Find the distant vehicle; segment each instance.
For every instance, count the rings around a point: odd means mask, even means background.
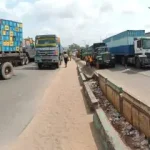
[[[115,55],[115,60],[123,65],[125,64],[125,57],[127,57],[127,63],[132,64],[136,66],[136,68],[147,67],[149,67],[150,65],[150,37],[147,37],[147,35],[145,35],[145,30],[128,30],[115,35],[110,37],[102,41],[106,43],[108,47],[110,52]]]
[[[89,49],[84,50],[82,58],[83,57],[88,56],[92,56],[93,60],[93,65],[97,66],[97,68],[108,67],[115,67],[115,60],[114,55],[109,52],[107,47],[105,43],[94,43],[93,45],[88,48]]]
[[[56,66],[54,67],[59,68],[59,66],[61,63],[61,57],[63,49],[60,42],[60,38],[55,35],[37,35],[35,38],[35,46],[36,52],[35,59],[35,63],[37,63],[39,69],[40,69],[44,66]]]
[[[93,56],[94,62],[93,62],[95,66],[96,64],[97,68],[106,67],[115,67],[115,60],[114,55],[109,52],[106,44],[104,43],[94,43],[92,46],[93,52]]]
[[[35,43],[33,39],[29,37],[27,39],[26,37],[23,41],[23,52],[26,53],[26,54],[28,58],[27,62],[28,60],[28,62],[34,60],[35,54],[36,54],[35,47],[34,43],[35,45]]]
[[[4,79],[10,79],[13,75],[13,65],[16,64],[20,63],[22,65],[27,63],[27,57],[25,53],[23,53],[22,47],[23,31],[22,33],[23,28],[22,27],[22,23],[13,21],[11,20],[0,19],[0,32],[1,36],[0,47],[0,76]]]

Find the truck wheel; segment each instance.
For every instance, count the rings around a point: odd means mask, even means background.
[[[27,56],[25,60],[25,65],[29,64],[29,58]]]
[[[113,68],[115,68],[115,63],[114,63],[110,66]]]
[[[59,68],[59,65],[61,64],[57,63],[56,66],[56,68]]]
[[[40,62],[38,65],[39,70],[40,69],[42,69],[42,64]]]
[[[141,67],[140,61],[137,57],[136,61],[136,65],[135,63],[137,69],[140,69]]]
[[[26,60],[25,59],[24,57],[21,61],[21,66],[25,65]]]
[[[11,63],[9,62],[4,63],[1,67],[1,70],[2,78],[6,80],[11,78],[13,75],[13,67]]]
[[[97,61],[96,63],[96,68],[99,69],[100,69],[100,65]]]
[[[126,58],[122,57],[121,62],[121,63],[124,67],[125,63],[125,59]]]

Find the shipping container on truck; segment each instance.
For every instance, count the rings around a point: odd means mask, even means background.
[[[36,54],[35,47],[35,43],[33,39],[33,38],[28,37],[28,38],[23,39],[23,52],[26,53],[27,57],[27,59],[26,64],[33,60],[34,60],[35,54]]]
[[[23,27],[22,23],[9,20],[1,19],[0,20],[0,75],[1,75],[3,79],[9,79],[12,77],[13,73],[13,64],[18,64],[16,63],[25,64],[26,62],[26,54],[23,53],[22,49],[23,31]]]
[[[60,62],[61,64],[61,59],[60,55],[61,51],[61,47],[60,38],[59,38],[55,35],[37,35],[35,38],[35,46],[36,52],[35,59],[35,63],[37,63],[39,69],[40,69],[45,66],[56,66],[54,67],[59,68]]]
[[[110,52],[115,55],[116,61],[123,64],[124,66],[125,62],[125,57],[127,57],[127,62],[134,65],[138,68],[145,67],[149,67],[150,65],[150,37],[145,36],[145,30],[129,30],[125,31],[110,37],[102,41],[106,43],[108,47]]]

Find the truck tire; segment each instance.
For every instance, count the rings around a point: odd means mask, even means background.
[[[40,63],[38,63],[38,68],[41,69],[42,69],[42,64]]]
[[[11,78],[13,75],[13,67],[11,63],[9,62],[5,62],[7,63],[2,64],[1,68],[1,72],[2,78],[6,80]]]
[[[99,69],[100,69],[100,66],[99,62],[96,62],[96,68]]]
[[[111,68],[115,68],[115,64],[113,64],[112,63]]]
[[[25,65],[26,59],[27,58],[23,58],[21,61],[21,66]]]
[[[140,69],[141,67],[140,61],[137,57],[136,62],[136,64],[135,65],[137,69]]]
[[[27,56],[25,60],[25,65],[29,64],[29,58]]]
[[[56,66],[56,68],[59,68],[59,65],[61,64],[57,63]]]

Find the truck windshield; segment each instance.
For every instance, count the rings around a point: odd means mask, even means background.
[[[99,48],[98,51],[99,53],[103,52],[107,52],[108,50],[108,48]]]
[[[150,49],[150,39],[144,39],[143,42],[143,49]]]
[[[42,39],[38,38],[40,39],[36,39],[36,45],[42,45],[40,46],[44,45],[47,45],[56,44],[56,39],[54,38],[40,38]]]

